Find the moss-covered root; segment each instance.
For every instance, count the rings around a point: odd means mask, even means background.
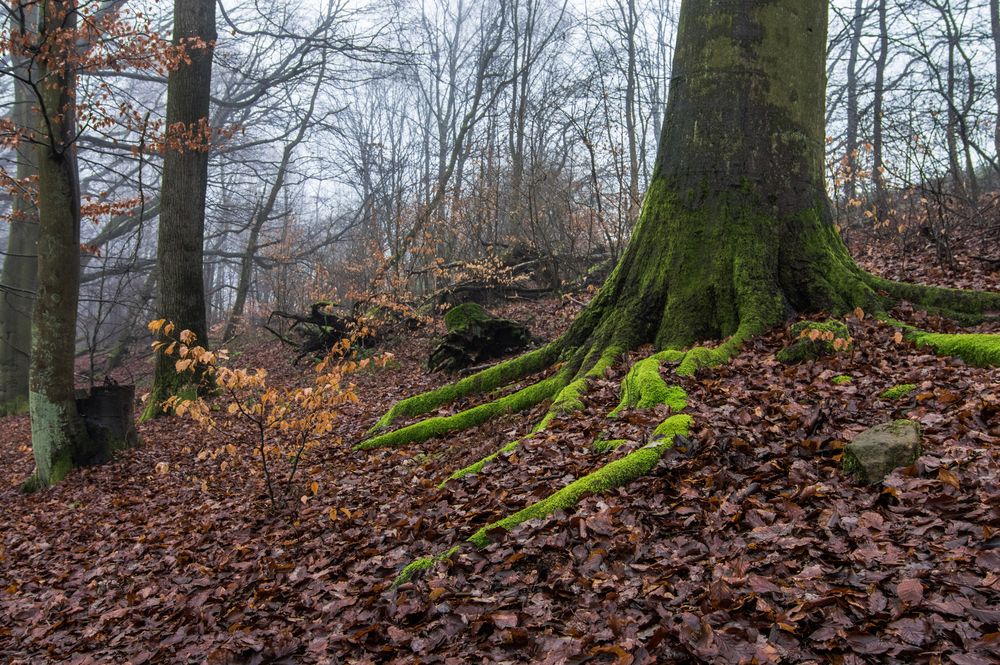
[[[883,318],[884,321],[903,330],[905,338],[913,342],[919,347],[931,348],[937,355],[957,357],[974,366],[983,367],[1000,366],[1000,334],[954,334],[926,332],[902,322],[889,318]]]
[[[870,277],[874,287],[887,293],[892,301],[906,300],[923,309],[946,316],[960,322],[970,324],[978,323],[988,316],[994,318],[1000,314],[1000,293],[985,291],[973,291],[896,282],[875,277]]]
[[[355,450],[364,450],[385,447],[393,447],[422,442],[441,435],[470,428],[504,414],[524,411],[550,398],[566,385],[566,376],[562,373],[531,385],[511,394],[449,416],[433,417],[396,430],[372,437],[356,445]]]
[[[687,405],[687,393],[679,386],[668,386],[660,374],[660,353],[635,363],[622,383],[621,399],[616,408],[609,413],[609,417],[617,417],[625,408],[636,408],[643,409],[652,408],[658,405],[667,405],[675,413],[684,409]]]
[[[681,377],[693,376],[698,369],[715,367],[728,363],[739,354],[744,342],[760,332],[757,328],[749,329],[742,329],[715,348],[696,346],[687,351],[669,350],[661,352],[655,356],[663,363],[677,363],[675,373]]]
[[[911,336],[918,346],[925,346],[933,349],[937,355],[958,357],[970,364],[979,367],[1000,366],[1000,335],[994,334],[948,334],[921,332]]]
[[[555,418],[583,408],[582,398],[588,387],[588,380],[603,377],[609,368],[614,364],[615,360],[623,352],[619,347],[615,346],[605,350],[595,364],[578,378],[570,382],[559,390],[545,416],[531,431],[532,435],[544,430]],[[469,475],[481,472],[486,466],[502,455],[513,452],[527,436],[507,443],[503,447],[470,465],[455,471],[444,481],[439,484],[438,488],[443,488],[449,480],[457,480]]]
[[[691,415],[682,414],[670,417],[659,426],[651,443],[578,479],[547,497],[507,517],[486,526],[471,536],[468,541],[480,547],[488,544],[490,532],[500,529],[508,531],[528,520],[546,517],[557,510],[571,508],[587,495],[601,493],[625,485],[652,470],[664,452],[672,446],[676,435],[687,435],[692,421]]]
[[[436,555],[422,557],[415,560],[403,568],[392,584],[390,588],[395,589],[408,582],[420,573],[431,568],[439,562],[449,558],[457,552],[460,547],[456,546],[443,553]]]
[[[368,432],[369,436],[387,428],[400,419],[416,417],[430,412],[439,407],[465,396],[480,394],[500,388],[549,367],[557,360],[560,348],[558,343],[554,342],[524,355],[505,361],[460,380],[437,389],[401,400],[382,416]]]

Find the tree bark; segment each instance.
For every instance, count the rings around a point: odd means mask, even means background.
[[[76,134],[75,111],[75,75],[69,54],[64,53],[65,46],[54,46],[63,30],[72,30],[76,23],[75,1],[49,1],[41,4],[39,40],[50,44],[49,56],[37,58],[38,80],[45,83],[37,87],[40,110],[37,131],[40,141],[37,147],[39,240],[38,245],[38,292],[33,314],[29,396],[33,452],[36,465],[36,478],[41,487],[59,482],[73,466],[77,452],[89,447],[89,438],[76,406],[74,390],[74,363],[80,267],[80,197],[78,173],[73,143]]]
[[[164,157],[158,237],[157,258],[159,273],[159,315],[175,324],[177,331],[187,329],[195,333],[201,345],[208,346],[203,270],[205,203],[209,160],[207,126],[209,114],[213,49],[216,38],[214,0],[175,0],[173,40],[175,44],[188,43],[193,39],[201,40],[200,44],[188,47],[189,62],[172,71],[168,76],[167,117],[168,135],[192,131],[198,139],[183,146],[167,146]],[[154,417],[162,412],[162,403],[180,390],[188,379],[177,374],[174,369],[174,360],[158,353],[153,384],[144,418]]]
[[[37,285],[38,219],[37,210],[29,191],[14,196],[10,221],[8,243],[0,277],[0,413],[19,411],[27,407],[30,358],[32,312]],[[15,96],[12,119],[17,127],[27,129],[32,125],[31,107],[34,102],[33,93],[25,83],[15,80]],[[23,183],[38,173],[34,146],[26,142],[18,146],[16,154],[16,178]],[[36,31],[38,15],[35,6],[27,6],[21,15],[25,24],[14,25],[13,29],[24,35]],[[30,80],[33,74],[29,63],[18,56],[12,56],[18,59],[14,67],[20,78]]]

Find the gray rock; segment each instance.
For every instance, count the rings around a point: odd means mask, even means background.
[[[895,469],[912,464],[921,453],[921,431],[919,423],[909,420],[898,420],[878,425],[859,434],[856,439],[845,447],[842,463],[844,471],[854,476],[862,482],[872,484],[880,482]]]

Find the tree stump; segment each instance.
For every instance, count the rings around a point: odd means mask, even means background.
[[[512,353],[526,349],[533,342],[526,325],[512,320],[494,317],[478,304],[466,303],[450,309],[445,316],[445,323],[448,331],[431,352],[427,365],[433,371],[442,370],[452,372]]]
[[[106,385],[93,388],[89,393],[76,399],[78,411],[83,419],[90,441],[89,445],[76,452],[74,461],[77,466],[92,466],[108,462],[116,451],[140,446],[141,442],[134,424],[133,411],[135,399],[135,385]]]

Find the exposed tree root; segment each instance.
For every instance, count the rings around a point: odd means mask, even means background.
[[[530,436],[543,431],[555,418],[583,408],[582,398],[588,387],[588,380],[603,377],[622,351],[617,347],[612,347],[604,352],[598,361],[580,378],[574,380],[561,389],[543,418],[531,431]],[[498,457],[513,451],[527,436],[510,442],[497,451],[464,468],[455,471],[438,486],[443,487],[450,480],[456,480],[479,472]]]
[[[609,413],[609,417],[617,417],[625,408],[636,408],[645,409],[666,404],[675,413],[684,409],[687,404],[687,394],[682,388],[675,386],[668,386],[660,374],[661,354],[656,354],[633,364],[622,383],[621,400],[617,407]]]
[[[649,444],[574,481],[545,498],[513,514],[484,526],[465,541],[484,548],[489,542],[490,534],[499,530],[509,531],[524,522],[549,516],[558,510],[563,510],[573,507],[584,497],[605,492],[623,486],[648,473],[654,468],[664,453],[673,446],[676,436],[687,436],[693,421],[692,416],[685,414],[677,414],[669,417],[657,427]],[[405,566],[393,583],[393,587],[397,587],[413,578],[417,574],[432,567],[440,561],[453,555],[460,548],[456,545],[444,553],[420,558]]]
[[[536,350],[500,363],[446,386],[399,401],[371,427],[367,434],[371,435],[389,427],[398,420],[422,415],[453,401],[466,396],[481,394],[503,387],[532,374],[537,373],[551,366],[558,358],[561,350],[558,343],[552,343]]]
[[[421,557],[406,565],[392,583],[391,588],[396,588],[409,581],[416,575],[425,570],[431,568],[439,562],[450,557],[459,550],[459,546],[455,546],[445,552],[437,555]]]
[[[476,426],[501,415],[526,410],[552,397],[568,383],[566,372],[560,372],[556,376],[530,385],[514,393],[490,402],[470,408],[453,415],[430,418],[384,434],[377,435],[358,444],[355,449],[363,450],[384,447],[392,447],[422,442],[441,435],[466,429]]]
[[[657,429],[651,443],[580,478],[552,494],[548,497],[498,521],[485,526],[470,537],[467,541],[481,547],[489,543],[489,532],[499,529],[509,531],[525,521],[546,517],[557,510],[570,508],[586,495],[601,493],[625,485],[652,470],[664,452],[672,446],[676,435],[687,435],[693,420],[687,413],[668,417]]]
[[[981,367],[1000,366],[1000,334],[956,334],[927,332],[905,323],[883,315],[881,320],[904,331],[904,337],[913,342],[919,347],[927,347],[933,350],[937,355],[957,357],[974,366]]]
[[[903,299],[966,323],[1000,311],[1000,295],[902,284],[874,277],[853,263],[839,239],[818,213],[808,212],[793,222],[803,230],[785,253],[774,250],[782,241],[766,238],[767,220],[753,215],[731,215],[728,208],[693,213],[667,197],[657,210],[648,201],[635,233],[640,236],[648,219],[677,219],[663,230],[667,241],[633,242],[605,286],[562,337],[541,349],[483,371],[458,382],[399,402],[369,431],[373,436],[356,447],[363,449],[419,443],[436,436],[466,429],[507,413],[526,410],[550,399],[552,404],[530,434],[541,432],[557,417],[583,408],[582,398],[593,378],[603,376],[619,355],[651,342],[661,350],[631,367],[622,383],[621,401],[609,415],[615,417],[627,409],[667,405],[673,413],[655,432],[651,443],[580,478],[544,499],[479,530],[468,541],[479,546],[485,545],[490,533],[573,506],[585,495],[617,488],[650,471],[677,435],[686,434],[691,422],[690,415],[678,414],[688,403],[684,391],[662,379],[661,365],[670,363],[678,376],[691,376],[701,369],[725,364],[737,355],[745,343],[798,313],[825,311],[836,317],[860,307],[880,318]],[[1000,364],[1000,335],[943,335],[925,332],[894,322],[907,330],[907,337],[942,354],[957,355],[976,365]],[[401,419],[421,416],[459,398],[488,393],[555,367],[557,373],[508,395],[449,416],[429,418],[393,431],[379,433]],[[702,245],[670,245],[672,234],[683,235],[682,222],[713,230],[719,217],[729,219],[739,230],[724,229],[731,242],[706,255]],[[451,480],[477,473],[501,455],[515,450],[523,437],[449,476]],[[416,560],[401,573],[398,584],[450,554]],[[681,351],[699,339],[724,338],[716,347],[695,346]],[[683,281],[674,281],[674,275],[686,275]]]
[[[905,283],[887,280],[866,274],[872,286],[888,296],[882,304],[886,312],[893,306],[903,301],[909,302],[918,308],[950,318],[964,325],[974,325],[984,320],[1000,317],[1000,293],[981,291],[972,291]]]

